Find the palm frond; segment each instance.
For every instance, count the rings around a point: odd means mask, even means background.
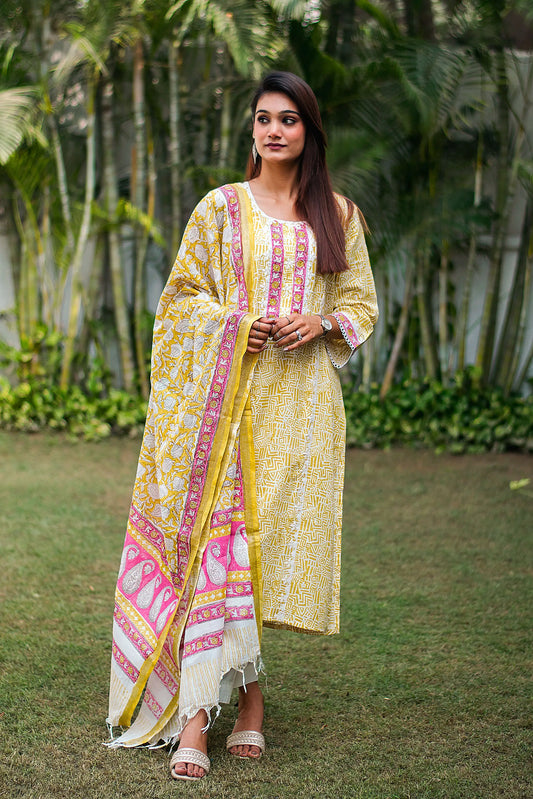
[[[0,92],[0,118],[2,122],[0,129],[0,164],[6,164],[11,156],[25,139],[38,138],[43,144],[45,141],[35,123],[34,117],[37,106],[37,90],[33,87],[8,88]]]

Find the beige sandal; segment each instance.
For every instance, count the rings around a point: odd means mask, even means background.
[[[173,779],[182,780],[200,780],[209,773],[210,767],[210,762],[209,757],[199,750],[192,748],[183,748],[177,750],[173,755],[170,761],[170,772]],[[198,776],[190,776],[187,774],[179,774],[174,771],[174,766],[178,763],[183,763],[187,764],[191,763],[204,769],[205,773],[202,777]]]
[[[242,758],[258,759],[265,751],[266,745],[264,736],[259,732],[251,730],[243,730],[229,735],[226,742],[226,747],[229,751],[233,747],[246,745],[259,747],[261,753],[257,756],[244,755],[233,755]]]

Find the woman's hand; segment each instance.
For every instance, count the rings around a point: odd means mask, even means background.
[[[261,352],[265,348],[267,340],[272,334],[272,329],[275,319],[268,317],[262,317],[254,321],[249,333],[247,352],[256,354]]]
[[[320,314],[304,315],[293,313],[288,315],[279,317],[272,326],[271,335],[274,341],[275,347],[281,347],[287,351],[291,351],[309,343],[323,334],[323,331]]]

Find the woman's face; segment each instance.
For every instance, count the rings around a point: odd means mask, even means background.
[[[264,162],[277,163],[290,163],[298,160],[304,148],[305,142],[305,127],[295,103],[284,94],[276,92],[269,92],[264,94],[259,98],[254,116],[253,133],[258,153]]]

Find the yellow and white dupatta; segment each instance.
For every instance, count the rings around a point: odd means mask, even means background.
[[[110,745],[131,746],[176,740],[187,721],[202,707],[209,713],[218,706],[220,682],[225,675],[258,661],[260,654],[261,606],[261,575],[254,481],[254,463],[248,395],[256,357],[246,352],[249,329],[257,316],[248,312],[248,294],[253,288],[247,218],[250,201],[241,186],[227,186],[204,197],[190,218],[176,261],[156,312],[152,357],[152,390],[116,590],[108,725],[125,730]],[[141,703],[133,725],[132,717]]]

